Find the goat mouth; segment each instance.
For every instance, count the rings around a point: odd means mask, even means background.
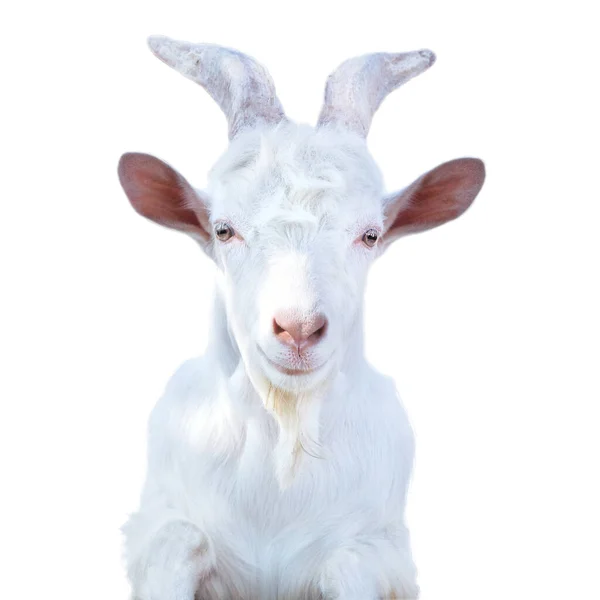
[[[260,352],[270,365],[280,372],[286,375],[291,376],[296,376],[309,375],[314,373],[322,368],[325,364],[325,362],[315,367],[309,368],[303,368],[299,369],[289,368],[282,365],[276,362],[269,358],[265,352],[259,347]]]

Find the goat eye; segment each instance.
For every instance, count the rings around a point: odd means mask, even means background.
[[[374,247],[377,242],[379,235],[377,231],[373,229],[369,229],[363,236],[362,240],[365,245],[369,247]]]
[[[225,242],[232,238],[234,234],[234,230],[226,223],[218,223],[215,227],[215,236],[221,241]]]

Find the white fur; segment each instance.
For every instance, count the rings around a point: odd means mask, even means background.
[[[273,126],[241,131],[212,171],[208,192],[211,223],[227,221],[239,235],[225,243],[214,241],[203,247],[217,266],[218,286],[211,339],[205,357],[185,363],[172,378],[149,423],[148,470],[140,506],[124,527],[128,572],[136,600],[261,600],[417,598],[418,588],[403,511],[413,458],[413,438],[408,419],[391,381],[374,370],[363,356],[362,297],[368,268],[381,249],[368,247],[360,241],[366,229],[383,230],[383,182],[361,136],[335,127],[310,128],[284,120]],[[302,358],[278,341],[272,331],[273,314],[285,308],[302,316],[323,312],[329,320],[326,337]],[[285,375],[273,367],[270,360],[293,369],[300,364],[322,367],[310,375]]]

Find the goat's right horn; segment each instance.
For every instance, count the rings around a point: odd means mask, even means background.
[[[174,40],[161,36],[150,36],[148,43],[153,53],[161,60],[188,78],[201,85],[219,105],[227,117],[229,128],[229,138],[232,139],[243,130],[262,125],[275,125],[285,119],[285,114],[275,92],[274,85],[267,71],[251,57],[231,49],[211,44],[195,44]]]
[[[367,135],[371,125],[372,117],[386,96],[398,87],[427,69],[435,62],[435,55],[430,49],[396,54],[384,53],[370,54],[350,59],[341,64],[329,77],[326,85],[324,103],[317,126],[337,124],[358,134],[363,137]]]

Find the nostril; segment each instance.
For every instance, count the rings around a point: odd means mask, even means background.
[[[293,321],[289,321],[282,316],[273,318],[273,331],[277,339],[282,343],[289,346],[297,346],[299,342],[296,340],[297,334],[295,330],[294,323]]]
[[[273,319],[273,330],[276,336],[278,336],[284,332],[286,330],[277,322],[277,318]]]
[[[327,321],[324,317],[320,316],[315,320],[314,327],[317,328],[313,330],[313,331],[308,337],[308,341],[314,343],[318,342],[325,334],[328,325]]]

